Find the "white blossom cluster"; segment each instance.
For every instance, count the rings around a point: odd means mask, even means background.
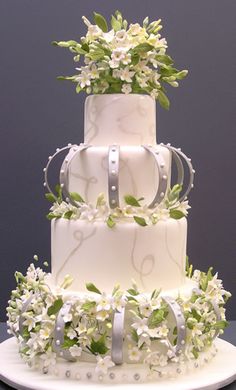
[[[76,68],[78,74],[70,77],[59,77],[62,79],[67,79],[77,83],[77,92],[84,91],[88,93],[100,94],[107,93],[146,93],[151,95],[154,99],[158,99],[161,105],[165,108],[169,108],[169,102],[162,83],[166,83],[174,87],[178,87],[178,80],[183,79],[187,74],[187,70],[178,71],[173,65],[173,60],[166,53],[167,47],[167,43],[166,39],[161,37],[160,31],[162,28],[160,19],[150,23],[146,17],[141,25],[138,23],[130,24],[123,18],[121,13],[118,11],[111,17],[111,28],[109,31],[106,20],[102,15],[94,13],[94,25],[84,15],[82,18],[87,28],[87,32],[85,36],[81,38],[79,43],[73,40],[67,41],[54,42],[57,46],[66,47],[74,54],[74,61],[77,62],[84,56],[84,65]]]
[[[103,193],[101,193],[98,197],[96,205],[84,202],[79,202],[77,207],[65,201],[59,202],[55,201],[50,210],[48,216],[50,219],[57,218],[61,218],[77,220],[78,219],[85,220],[90,222],[98,220],[107,222],[110,227],[114,226],[116,222],[120,221],[129,222],[133,220],[143,226],[155,224],[161,221],[171,218],[178,219],[188,215],[188,210],[190,207],[187,200],[180,202],[177,200],[172,204],[170,206],[164,201],[152,209],[147,206],[149,205],[142,205],[136,202],[138,201],[133,197],[129,197],[133,202],[133,204],[126,204],[122,207],[117,207],[111,210],[107,202]],[[138,206],[134,204],[139,204]]]
[[[7,311],[9,332],[17,337],[21,356],[31,366],[37,367],[41,364],[45,368],[56,365],[58,354],[53,347],[54,333],[56,325],[56,318],[64,303],[69,303],[70,307],[63,315],[63,320],[65,325],[63,350],[68,350],[72,357],[78,361],[83,361],[84,354],[91,354],[96,364],[95,371],[99,374],[106,374],[114,364],[111,358],[111,348],[112,342],[111,333],[113,312],[125,309],[127,314],[126,319],[130,325],[125,326],[124,342],[127,348],[130,363],[134,362],[145,363],[150,369],[155,371],[159,367],[166,367],[170,362],[183,364],[187,361],[197,359],[200,353],[206,351],[212,344],[216,331],[223,331],[226,325],[224,304],[231,294],[223,289],[222,281],[218,279],[217,274],[213,276],[210,269],[207,274],[196,270],[192,277],[197,287],[188,298],[180,295],[177,299],[186,320],[187,335],[185,348],[182,353],[177,355],[174,348],[176,333],[173,327],[173,321],[169,316],[168,306],[161,296],[160,291],[154,290],[151,295],[139,292],[136,284],[133,280],[132,287],[126,291],[122,291],[119,285],[115,286],[111,294],[101,292],[92,282],[86,285],[88,293],[73,295],[65,294],[65,288],[70,285],[72,278],[67,275],[61,286],[57,287],[53,285],[50,275],[31,264],[25,276],[18,272],[16,273],[17,287],[13,290]],[[221,316],[221,320],[217,319],[212,303],[217,302]]]

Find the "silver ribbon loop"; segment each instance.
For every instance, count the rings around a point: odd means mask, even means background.
[[[34,297],[34,295],[31,291],[31,294],[28,299],[23,302],[20,316],[19,317],[18,323],[19,329],[19,334],[22,335],[23,331],[23,323],[25,320],[25,318],[23,316],[24,313],[28,311],[27,310],[31,303]]]
[[[186,341],[186,331],[185,318],[183,314],[182,310],[180,306],[176,301],[176,300],[170,297],[166,296],[167,297],[162,297],[162,298],[167,304],[176,321],[177,333],[177,339],[176,344],[173,348],[174,352],[177,354],[183,353],[182,352],[185,347]]]
[[[183,185],[184,177],[184,168],[181,159],[186,162],[189,172],[189,180],[187,188],[184,193],[180,196],[179,201],[181,202],[186,199],[187,196],[193,187],[194,176],[195,172],[192,165],[191,160],[191,159],[186,156],[181,150],[180,148],[176,148],[167,143],[167,145],[161,144],[161,145],[165,147],[172,152],[172,155],[177,167],[178,176],[177,180],[177,184],[181,185],[182,186]]]
[[[62,190],[63,195],[66,200],[75,206],[78,206],[77,202],[72,199],[70,195],[70,193],[68,189],[69,185],[69,169],[72,162],[75,157],[83,151],[89,148],[90,146],[91,145],[82,144],[78,145],[73,145],[75,146],[71,147],[70,151],[64,160],[61,167],[60,174],[60,183]]]
[[[108,151],[108,195],[109,205],[111,209],[118,207],[119,207],[119,163],[120,147],[117,145],[110,145]]]
[[[65,322],[63,317],[68,314],[71,308],[71,303],[66,301],[58,313],[55,324],[54,334],[52,348],[53,346],[54,353],[55,351],[58,355],[66,360],[71,361],[76,361],[76,359],[72,357],[72,356],[69,350],[67,349],[62,348],[64,341]]]
[[[111,355],[112,361],[117,365],[119,365],[123,363],[123,348],[124,328],[124,324],[125,308],[121,308],[123,309],[120,311],[115,311],[113,316],[112,331],[112,338]]]
[[[149,205],[148,208],[153,208],[157,205],[162,202],[165,196],[167,189],[168,179],[166,165],[162,155],[160,151],[155,149],[155,147],[147,145],[142,145],[143,148],[153,156],[158,170],[159,178],[159,184],[157,190],[157,191],[153,200]]]

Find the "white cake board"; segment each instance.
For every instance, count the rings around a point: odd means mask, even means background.
[[[229,343],[220,339],[216,340],[216,345],[218,352],[215,358],[205,366],[192,372],[187,375],[182,375],[170,380],[163,380],[153,383],[116,384],[112,385],[99,383],[91,383],[67,379],[58,379],[52,376],[43,374],[32,370],[23,362],[18,353],[16,341],[13,337],[0,344],[0,380],[13,387],[19,390],[74,390],[80,388],[88,390],[94,389],[117,390],[131,389],[140,390],[148,389],[169,390],[193,390],[197,389],[206,390],[212,390],[219,389],[233,382],[236,378],[236,347]]]

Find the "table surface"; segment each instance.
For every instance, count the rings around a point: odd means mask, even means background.
[[[225,340],[231,343],[236,346],[236,321],[231,321],[229,326],[225,331],[224,335],[221,337]],[[1,342],[7,339],[9,336],[7,333],[6,323],[0,323],[0,342]],[[2,382],[0,380],[0,390],[9,390],[13,389],[12,387],[8,386]],[[230,385],[224,387],[225,390],[236,390],[236,381]]]

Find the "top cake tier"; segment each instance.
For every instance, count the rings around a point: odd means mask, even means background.
[[[155,101],[149,95],[132,94],[128,95],[120,94],[106,94],[102,95],[92,95],[86,98],[85,107],[85,126],[84,143],[96,146],[107,146],[112,144],[129,145],[156,144],[156,106]]]

